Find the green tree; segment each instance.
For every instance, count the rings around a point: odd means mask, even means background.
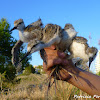
[[[0,73],[4,73],[6,70],[6,78],[12,80],[14,79],[15,75],[15,69],[12,64],[11,62],[12,54],[11,56],[11,51],[13,47],[17,41],[17,40],[14,39],[11,35],[12,32],[8,31],[10,30],[10,26],[6,19],[2,18],[0,21]],[[31,59],[31,56],[29,56],[25,58],[22,62],[22,67],[27,67],[25,66],[29,65],[29,59]],[[25,52],[21,50],[25,47],[23,45],[20,49],[20,55],[19,55],[22,59],[22,55],[23,57],[25,54]]]
[[[14,79],[16,74],[16,70],[15,67],[11,66],[13,65],[8,65],[5,69],[6,72],[5,77],[7,80],[7,81],[12,82]]]
[[[3,83],[5,79],[6,72],[5,72],[1,74],[0,72],[0,82],[1,86],[0,84],[1,92],[3,88],[2,89],[3,85]]]
[[[100,75],[100,71],[97,73],[96,73],[99,77]]]
[[[35,68],[39,71],[36,73],[45,74],[44,70],[43,72],[43,65],[39,65]]]
[[[30,61],[32,57],[31,56],[31,55],[27,56],[22,62],[22,70],[26,68],[25,67],[29,66],[30,64],[29,59]],[[24,57],[27,51],[25,51],[23,50],[25,46],[26,45],[22,45],[20,49],[22,49],[19,51],[21,51],[19,55],[20,58]]]
[[[23,74],[28,75],[32,73],[35,73],[35,68],[33,68],[33,67],[30,63],[25,69],[23,72]]]
[[[0,72],[4,72],[3,66],[4,67],[5,65],[5,67],[9,64],[11,64],[11,50],[14,45],[16,42],[16,40],[11,36],[11,32],[9,32],[10,26],[8,22],[7,23],[6,19],[2,18],[0,22],[0,67],[3,67],[1,68],[0,68]]]

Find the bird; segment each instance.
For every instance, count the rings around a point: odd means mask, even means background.
[[[39,18],[38,20],[30,24],[26,27],[25,26],[23,19],[19,19],[15,21],[14,22],[14,27],[9,31],[12,31],[16,29],[20,30],[19,31],[19,36],[20,38],[12,49],[11,53],[12,55],[12,60],[11,60],[13,65],[16,66],[16,62],[18,61],[18,56],[17,58],[18,54],[17,55],[18,51],[18,50],[24,42],[28,42],[27,43],[34,39],[37,39],[38,37],[38,41],[40,38],[41,40],[42,34],[40,34],[42,30],[43,26],[41,19]]]
[[[38,35],[42,35],[39,33],[41,33],[43,26],[41,19],[37,20],[37,21],[30,24],[26,27],[25,26],[23,19],[19,19],[15,21],[14,22],[14,27],[9,31],[12,31],[16,29],[19,30],[19,36],[21,41],[24,42],[28,43],[29,41],[35,39],[39,37],[42,38]]]
[[[78,32],[76,32],[72,24],[66,24],[63,30],[59,25],[53,24],[48,24],[43,28],[42,35],[43,33],[43,38],[40,40],[36,40],[35,42],[39,44],[35,46],[37,47],[34,47],[33,52],[32,51],[31,47],[32,48],[33,47],[32,44],[34,45],[34,41],[33,39],[29,44],[28,48],[30,48],[30,49],[28,49],[29,52],[30,50],[31,49],[31,53],[36,52],[34,51],[38,51],[46,47],[48,47],[52,45],[55,45],[56,47],[56,49],[63,51],[64,51],[69,48],[69,47],[72,42],[73,38],[75,38],[75,36],[76,36]],[[31,42],[33,41],[33,43]]]
[[[23,42],[20,40],[19,39],[13,47],[11,51],[12,56],[11,61],[14,66],[16,66],[16,62],[19,61],[19,58],[18,54],[19,56],[20,47],[22,46]]]
[[[45,58],[45,52],[44,48],[49,46],[51,45],[55,45],[56,49],[60,51],[65,52],[67,50],[69,51],[72,58],[80,57],[82,60],[83,61],[87,60],[88,58],[88,61],[91,57],[93,61],[94,58],[96,57],[92,55],[96,55],[97,49],[95,47],[91,47],[91,49],[87,44],[87,39],[86,39],[82,37],[78,37],[77,34],[77,33],[72,24],[65,24],[65,26],[63,30],[59,25],[53,24],[47,24],[43,29],[42,33],[43,35],[42,39],[39,42],[38,40],[34,41],[34,40],[29,43],[31,44],[28,44],[28,51],[25,56],[25,57],[32,53],[33,53],[40,50],[44,50],[44,54],[42,51],[41,55],[44,61],[47,60],[47,55]],[[54,82],[57,77],[59,77],[59,79],[61,79],[59,70],[61,69],[63,70],[66,71],[62,66],[63,65],[56,65],[51,68],[53,68],[52,72],[51,72],[49,77],[51,77],[48,79],[52,79],[51,78],[54,73]],[[72,76],[78,81],[77,77],[79,72],[68,70],[67,71],[71,76]],[[51,83],[49,80],[49,84],[48,88],[50,87]],[[83,53],[86,55],[87,59],[84,57]],[[21,62],[23,58],[19,61],[19,63]],[[83,55],[82,59],[81,57],[80,54],[81,55]],[[87,84],[89,83],[87,82],[86,82]],[[78,42],[78,46],[77,44]],[[84,53],[85,51],[86,53]],[[77,53],[77,57],[76,55]]]
[[[47,24],[43,29],[43,33],[42,31],[43,37],[41,41],[37,41],[36,39],[36,41],[32,40],[30,43],[29,45],[28,43],[28,51],[24,57],[19,61],[19,63],[27,56],[30,54],[35,52],[38,51],[42,50],[41,52],[41,56],[45,62],[47,60],[44,56],[45,52],[44,48],[47,47],[52,46],[50,45],[55,45],[56,49],[63,52],[64,50],[65,52],[67,48],[68,49],[73,39],[77,34],[77,33],[73,27],[72,24],[66,24],[63,30],[59,25],[53,24]],[[69,72],[70,74],[72,73],[70,72]]]
[[[66,23],[62,32],[62,37],[60,38],[62,38],[59,44],[59,49],[57,50],[60,50],[64,52],[67,50],[68,51],[71,44],[73,40],[77,35],[78,32],[76,31],[72,24],[68,23],[67,24]],[[67,53],[68,53],[68,52],[67,51]]]
[[[73,40],[72,44],[70,46],[69,50],[71,54],[71,56],[73,59],[77,59],[76,63],[78,64],[78,62],[82,61],[81,62],[80,64],[79,62],[79,65],[82,64],[80,65],[85,64],[85,66],[88,61],[89,63],[89,69],[92,62],[95,58],[98,51],[97,48],[93,47],[89,47],[88,43],[86,42],[88,42],[86,38],[78,36],[76,36]]]
[[[34,39],[30,41],[27,47],[27,51],[29,51],[26,53],[30,54],[45,48],[46,47],[48,47],[52,45],[55,45],[57,50],[63,51],[67,51],[65,50],[68,49],[73,39],[77,34],[77,33],[72,25],[73,24],[66,24],[63,30],[59,25],[53,24],[48,24],[43,28],[42,35],[43,33],[43,38],[40,40],[34,40]]]
[[[88,43],[86,42],[88,42],[86,38],[78,36],[76,36],[78,32],[76,32],[73,26],[71,25],[73,24],[66,24],[63,31],[61,28],[59,35],[58,33],[59,36],[58,40],[59,41],[61,41],[56,44],[57,43],[53,44],[56,45],[57,49],[63,51],[65,51],[67,48],[68,50],[69,51],[71,56],[68,58],[72,58],[72,60],[74,60],[76,65],[79,66],[81,66],[81,68],[86,70],[86,66],[87,66],[86,63],[89,62],[89,69],[92,62],[95,58],[98,51],[97,48],[93,47],[89,47]],[[48,46],[51,46],[47,44],[48,45],[44,44],[47,43],[50,37],[52,37],[55,32],[56,35],[56,33],[55,29],[54,29],[55,25],[49,24],[43,29],[43,35],[44,35],[43,39],[44,41],[40,43],[39,41],[37,45],[38,46],[34,46],[33,51],[31,53],[35,52],[36,51],[40,50]],[[34,43],[30,43],[31,46],[29,46],[30,49],[28,50],[29,52],[32,47],[32,44],[34,44]],[[62,39],[59,40],[59,38],[60,38]],[[35,49],[38,48],[37,50]],[[84,66],[85,68],[83,68]],[[54,33],[53,32],[54,30]]]

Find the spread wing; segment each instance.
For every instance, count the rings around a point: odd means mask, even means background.
[[[25,28],[25,31],[31,31],[36,29],[40,29],[42,26],[43,25],[41,19],[38,19],[37,21],[30,24]]]
[[[28,25],[25,29],[24,31],[27,32],[27,31],[31,33],[30,34],[28,37],[31,39],[38,38],[38,36],[40,40],[42,37],[42,32],[43,28],[40,26]],[[27,34],[26,33],[26,35],[27,35]]]
[[[11,52],[12,54],[12,60],[11,60],[13,65],[17,66],[16,65],[16,62],[20,61],[19,60],[19,55],[18,57],[19,53],[19,50],[21,46],[23,43],[21,40],[18,40],[14,47],[13,47]]]
[[[29,25],[36,26],[42,26],[43,24],[40,18],[35,22],[34,22]]]

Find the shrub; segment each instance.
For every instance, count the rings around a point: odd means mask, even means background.
[[[34,69],[32,65],[29,65],[28,68],[27,66],[23,72],[23,74],[30,75],[28,74],[35,73],[35,67]]]
[[[6,74],[5,76],[8,81],[13,81],[16,75],[14,74],[16,74],[16,70],[15,67],[11,66],[9,66],[5,68]]]
[[[96,74],[99,76],[100,76],[100,71]]]
[[[37,71],[35,72],[38,74],[45,74],[45,72],[43,70],[43,66],[42,65],[38,65],[36,68]]]

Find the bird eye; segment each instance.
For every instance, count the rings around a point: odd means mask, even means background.
[[[19,24],[20,25],[22,22],[19,23]]]

